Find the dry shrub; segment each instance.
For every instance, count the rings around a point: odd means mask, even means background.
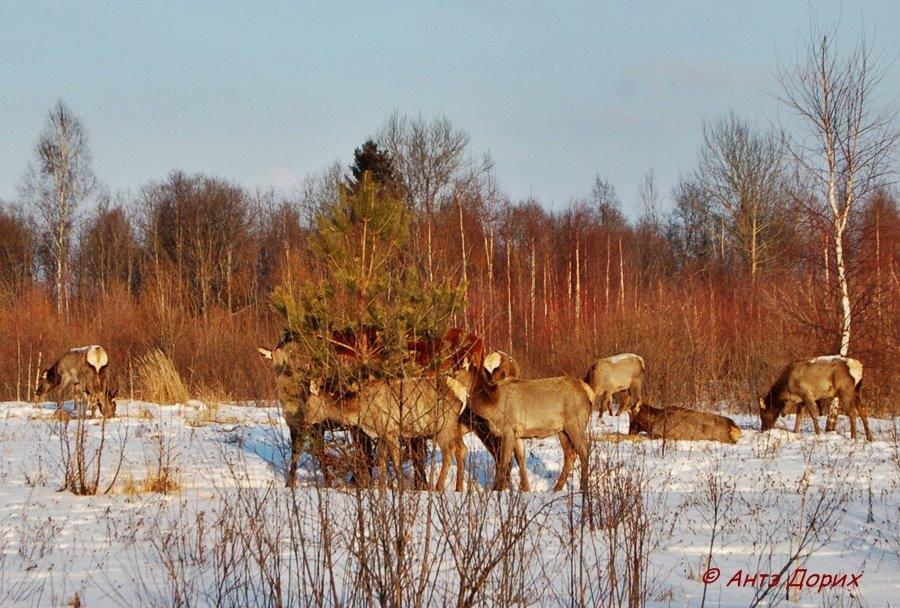
[[[189,399],[190,395],[180,375],[171,359],[160,350],[156,349],[138,359],[136,370],[137,371],[138,387],[144,400],[162,404],[186,403]]]
[[[181,487],[174,470],[167,470],[160,474],[150,473],[138,483],[134,479],[130,474],[126,474],[124,480],[120,489],[120,493],[127,496],[137,496],[141,494],[152,493],[167,495],[171,495],[180,491]]]
[[[140,490],[146,493],[155,493],[169,495],[173,494],[179,491],[181,487],[177,480],[177,476],[175,471],[170,469],[164,469],[161,473],[147,476],[141,483]]]

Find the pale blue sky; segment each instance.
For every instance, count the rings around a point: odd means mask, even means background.
[[[594,174],[599,172],[615,184],[627,210],[634,207],[639,181],[652,168],[664,193],[694,161],[703,122],[732,111],[764,125],[786,119],[770,92],[777,57],[789,58],[808,29],[810,6],[826,24],[840,17],[843,31],[851,38],[864,22],[878,47],[897,58],[900,2],[721,2],[508,2],[299,3],[210,2],[144,3],[140,9],[121,2],[1,2],[0,8],[0,199],[12,201],[48,109],[61,97],[87,125],[97,175],[114,190],[132,188],[177,168],[228,177],[242,184],[288,190],[307,174],[336,159],[347,165],[353,150],[394,111],[444,115],[471,133],[475,150],[491,152],[501,186],[515,199],[532,194],[554,208],[589,192]],[[885,82],[884,94],[896,101],[900,85],[896,63]]]

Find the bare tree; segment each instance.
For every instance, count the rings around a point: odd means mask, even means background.
[[[696,172],[697,182],[703,190],[704,198],[709,205],[711,218],[727,232],[729,245],[750,272],[751,281],[755,281],[761,266],[771,260],[777,252],[776,246],[783,222],[785,204],[784,175],[784,147],[782,137],[774,133],[756,133],[747,123],[732,115],[704,127],[704,141]]]
[[[246,280],[238,281],[239,277],[252,269],[252,255],[247,248],[252,245],[251,230],[253,220],[245,192],[235,184],[211,177],[173,172],[165,181],[146,185],[142,190],[140,203],[142,212],[141,234],[144,245],[156,266],[164,262],[172,267],[187,289],[194,307],[205,314],[215,303],[231,311],[250,297]]]
[[[28,167],[20,188],[21,197],[34,208],[42,228],[46,248],[52,260],[58,313],[62,313],[68,307],[68,267],[72,226],[79,206],[94,190],[96,179],[91,167],[91,160],[85,128],[79,118],[73,115],[67,106],[60,100],[48,114],[47,121],[39,137],[35,150],[35,159]]]
[[[34,237],[33,232],[26,219],[18,209],[7,207],[0,201],[0,297],[10,294],[18,293],[21,289],[32,277]]]
[[[423,211],[425,215],[427,238],[426,244],[429,278],[433,280],[433,250],[432,237],[434,211],[443,199],[451,196],[455,182],[461,179],[475,179],[480,173],[479,164],[468,151],[471,138],[465,131],[454,126],[450,120],[444,117],[436,117],[429,122],[420,116],[413,119],[395,112],[387,121],[375,139],[386,148],[394,160],[397,177],[401,183],[407,204],[412,208]],[[486,169],[490,169],[491,161],[486,157],[481,164]]]
[[[599,217],[600,223],[611,228],[622,228],[626,223],[624,216],[621,210],[621,203],[614,186],[607,180],[603,178],[598,174],[595,178],[590,197],[590,204],[595,207]]]
[[[877,91],[888,67],[876,58],[862,35],[849,54],[841,55],[835,43],[836,26],[825,32],[814,23],[811,34],[794,63],[779,66],[780,100],[799,117],[803,128],[791,145],[802,173],[811,183],[814,205],[829,218],[835,257],[836,276],[840,295],[840,355],[848,355],[851,335],[851,301],[846,267],[845,234],[850,217],[858,201],[886,182],[894,171],[892,156],[900,132],[897,127],[895,104],[878,106]]]
[[[90,297],[99,293],[105,295],[110,285],[117,284],[125,286],[131,292],[137,287],[137,278],[138,248],[131,221],[126,212],[124,199],[120,197],[114,199],[104,195],[95,211],[89,214],[85,220],[81,231],[77,252],[74,259],[77,290],[80,295]]]
[[[661,225],[662,220],[661,201],[661,196],[656,185],[656,178],[654,173],[651,169],[644,177],[638,191],[638,195],[642,210],[639,220],[639,225],[647,226],[657,231]]]

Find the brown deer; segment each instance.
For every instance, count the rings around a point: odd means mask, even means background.
[[[627,411],[630,415],[628,435],[637,435],[643,432],[655,439],[680,440],[706,440],[727,443],[736,443],[741,435],[741,431],[733,420],[725,416],[678,407],[656,408],[646,403],[638,402],[623,411]]]
[[[510,379],[500,383],[494,382],[491,374],[494,370],[490,357],[486,357],[483,365],[469,373],[469,404],[474,414],[486,422],[491,434],[501,440],[500,457],[496,459],[495,490],[504,490],[508,486],[510,461],[517,442],[529,438],[544,438],[554,435],[558,436],[564,455],[563,468],[553,490],[558,491],[564,487],[576,455],[581,465],[581,488],[587,488],[588,462],[588,448],[587,427],[594,395],[589,386],[577,379],[566,376],[533,380]]]
[[[861,417],[867,440],[873,441],[867,418],[867,410],[861,401],[860,396],[863,368],[858,360],[840,356],[823,356],[793,362],[784,368],[779,377],[765,396],[759,398],[759,409],[762,431],[771,430],[788,405],[794,405],[797,411],[794,432],[799,432],[802,405],[812,418],[815,433],[819,434],[817,401],[838,398],[841,410],[850,418],[851,438],[857,439],[856,416]]]
[[[614,394],[624,393],[624,400],[620,405],[618,413],[622,413],[623,409],[627,407],[630,402],[640,402],[642,393],[642,384],[645,367],[644,361],[640,356],[630,353],[625,353],[597,360],[590,367],[584,377],[584,382],[589,385],[596,395],[595,408],[602,413],[605,408],[612,416],[612,398]]]
[[[431,376],[388,381],[373,381],[363,385],[357,393],[341,398],[329,394],[315,381],[310,382],[306,399],[304,418],[307,424],[319,424],[330,421],[346,426],[357,427],[370,437],[379,441],[378,458],[382,485],[386,479],[388,457],[398,475],[401,471],[402,457],[401,443],[404,439],[427,438],[434,440],[442,454],[442,466],[434,489],[443,489],[452,457],[456,457],[457,467],[455,491],[463,491],[466,451],[462,438],[463,429],[459,418],[467,403],[466,389],[453,378],[446,376]]]
[[[469,408],[463,411],[462,419],[464,435],[473,431],[495,460],[495,466],[501,455],[502,439],[492,434],[487,421],[474,414],[473,409]],[[491,383],[498,385],[502,383],[519,377],[520,371],[519,364],[513,357],[502,351],[494,351],[485,358],[483,364],[486,373]],[[517,439],[513,451],[519,470],[519,490],[525,492],[531,491],[527,471],[523,439]],[[461,371],[456,378],[465,386],[471,385],[471,364],[466,360]]]
[[[272,349],[258,347],[257,351],[263,359],[271,364],[275,373],[276,391],[290,436],[291,453],[286,482],[287,487],[296,487],[296,472],[305,434],[309,436],[312,454],[319,463],[325,485],[332,486],[334,479],[334,474],[326,456],[325,432],[339,430],[346,430],[359,447],[362,461],[353,473],[353,482],[362,483],[368,478],[375,463],[375,442],[354,427],[345,427],[329,421],[320,424],[306,425],[303,417],[305,398],[301,396],[304,391],[305,368],[298,361],[294,346],[295,336],[288,334]],[[424,464],[426,441],[413,441],[406,447],[413,463],[417,487],[424,487],[427,478]]]
[[[69,389],[75,390],[76,398],[81,399],[82,416],[86,404],[90,404],[91,417],[93,418],[99,404],[103,417],[115,416],[115,405],[114,400],[116,393],[109,390],[107,375],[109,358],[105,349],[98,344],[70,349],[50,367],[44,370],[38,381],[35,397],[41,397],[54,390],[58,397],[64,397]]]

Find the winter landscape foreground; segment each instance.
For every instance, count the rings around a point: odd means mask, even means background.
[[[528,471],[534,492],[490,493],[492,460],[475,437],[469,437],[467,493],[435,492],[321,487],[316,464],[304,455],[295,492],[283,487],[288,432],[276,408],[247,406],[166,406],[131,401],[119,403],[119,417],[106,423],[98,495],[82,497],[60,490],[67,445],[77,421],[60,422],[52,404],[0,403],[0,606],[40,606],[98,606],[517,605],[784,606],[895,606],[900,593],[900,428],[897,420],[871,420],[876,442],[850,441],[846,418],[840,419],[838,435],[793,434],[791,417],[770,433],[759,433],[756,417],[735,416],[744,433],[738,444],[622,440],[628,417],[594,419],[590,493],[582,497],[574,474],[565,493],[550,493],[563,457],[556,440],[527,441]],[[103,429],[100,419],[87,422],[86,455],[95,454]],[[803,577],[802,589],[786,585],[799,568]],[[778,585],[768,584],[780,572]]]

